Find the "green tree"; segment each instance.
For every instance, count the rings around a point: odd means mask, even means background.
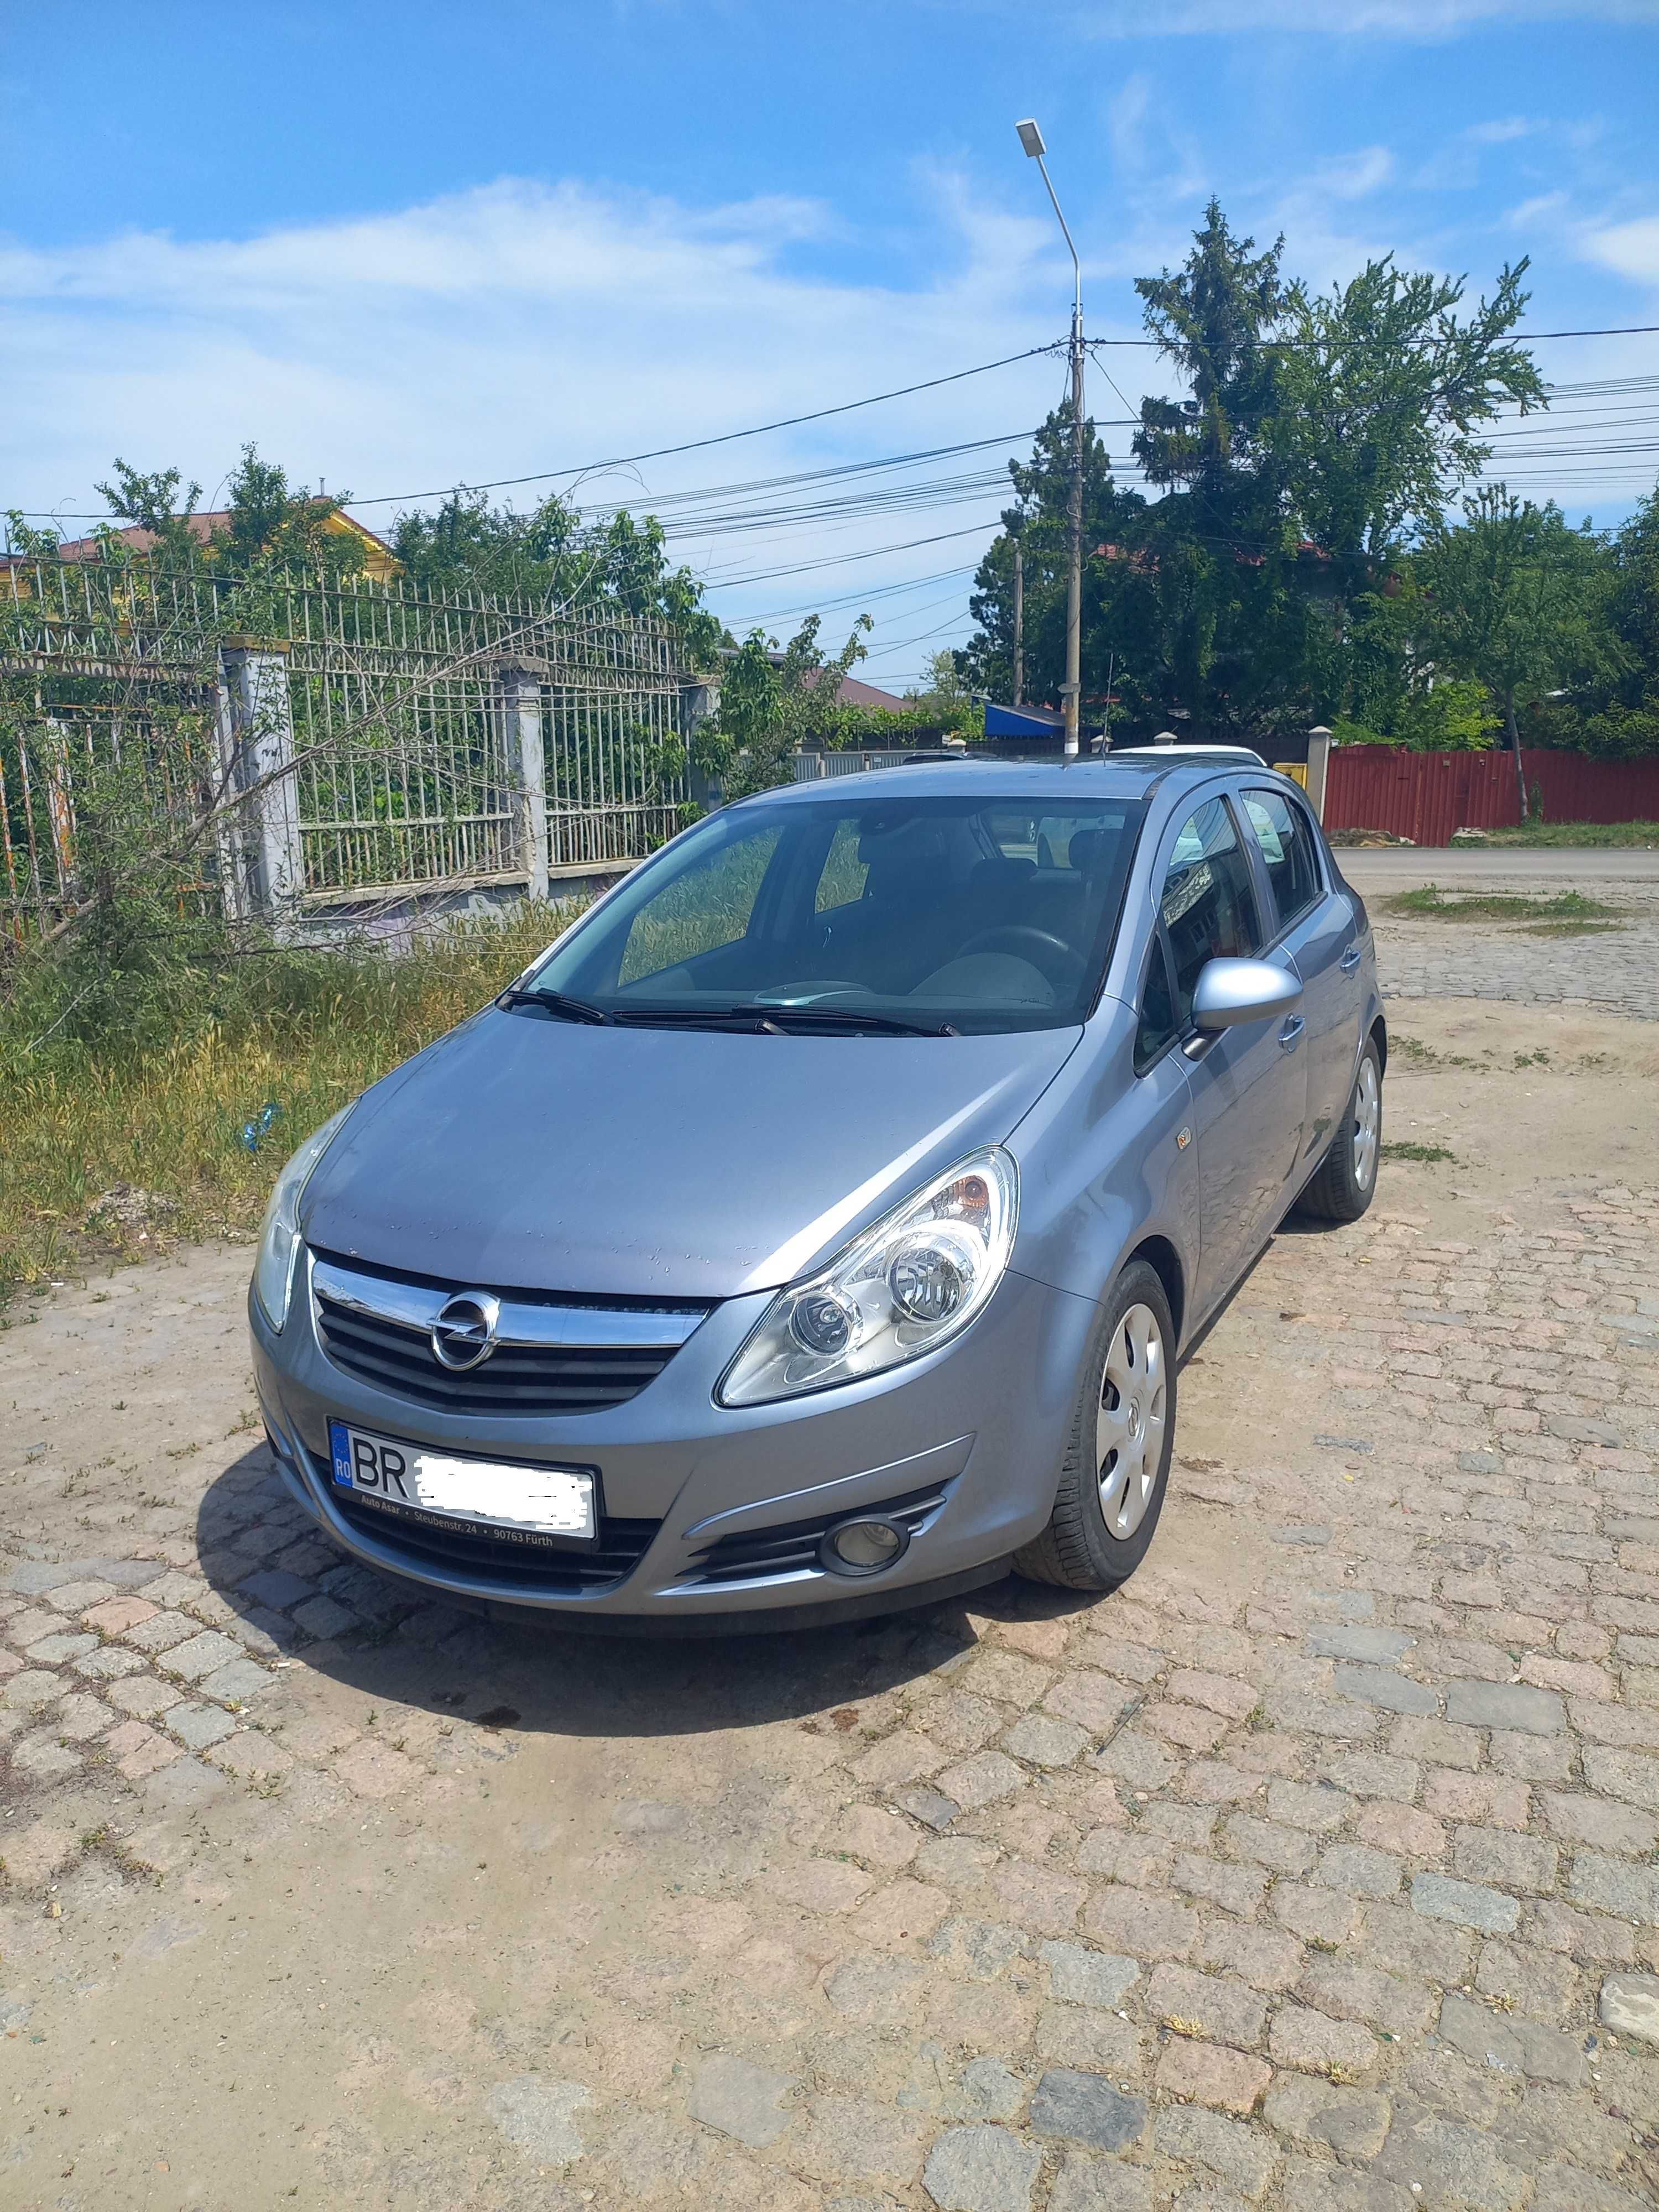
[[[303,567],[337,575],[360,573],[363,563],[362,544],[352,533],[330,529],[331,520],[340,514],[350,494],[325,495],[291,485],[283,466],[262,460],[252,441],[242,447],[240,463],[228,482],[229,503],[227,523],[213,533],[209,548],[216,567],[242,573],[261,564]]]
[[[1109,678],[1126,724],[1147,731],[1164,723],[1261,744],[1320,719],[1391,731],[1411,701],[1421,722],[1430,672],[1414,666],[1412,631],[1394,601],[1409,569],[1405,543],[1437,523],[1446,501],[1488,453],[1480,432],[1501,405],[1543,404],[1535,368],[1510,335],[1524,304],[1524,264],[1502,272],[1492,297],[1463,313],[1464,282],[1401,272],[1389,258],[1370,263],[1351,283],[1317,295],[1284,270],[1282,240],[1264,249],[1234,232],[1213,200],[1180,268],[1137,281],[1148,331],[1192,396],[1142,400],[1133,450],[1159,497],[1150,503],[1112,483],[1108,458],[1091,432],[1085,483],[1084,692],[1098,699]],[[1067,418],[1062,410],[1040,432],[1030,461],[1011,470],[1020,498],[981,565],[969,608],[979,627],[958,658],[963,672],[994,696],[1011,696],[1013,532],[1024,540],[1028,693],[1035,699],[1057,696],[1063,629]]]
[[[180,493],[182,472],[176,468],[149,473],[139,473],[118,456],[113,464],[113,483],[100,482],[94,487],[119,522],[143,529],[151,536],[154,550],[179,562],[188,562],[200,556],[201,542],[187,527],[201,496],[201,484],[191,480]]]
[[[1290,299],[1281,278],[1282,237],[1263,253],[1255,253],[1254,238],[1235,238],[1218,201],[1212,198],[1188,258],[1180,270],[1136,281],[1147,331],[1193,387],[1189,401],[1144,398],[1133,448],[1151,482],[1166,487],[1189,487],[1231,507],[1240,491],[1252,507],[1272,496],[1269,465],[1274,455],[1268,432],[1277,410],[1279,358],[1267,343],[1286,313]]]
[[[928,655],[924,664],[926,674],[923,683],[907,690],[903,696],[913,707],[917,724],[945,732],[983,734],[983,710],[975,703],[972,690],[961,668],[959,651],[946,647]]]
[[[969,609],[977,629],[953,657],[965,683],[1005,700],[1012,698],[1014,654],[1014,544],[1017,536],[1023,552],[1025,696],[1037,702],[1057,700],[1064,677],[1068,494],[1071,459],[1070,408],[1063,404],[1038,429],[1030,459],[1008,464],[1015,500],[975,574]],[[1085,721],[1103,705],[1104,678],[1114,662],[1124,665],[1126,635],[1144,632],[1150,619],[1152,580],[1133,554],[1144,539],[1146,501],[1115,483],[1106,448],[1091,424],[1085,425],[1084,496],[1083,659]],[[1142,665],[1154,658],[1149,637],[1140,637]]]
[[[31,525],[21,510],[12,508],[5,511],[7,554],[28,561],[56,560],[61,542],[59,532],[54,528],[39,529]]]
[[[701,726],[693,739],[693,765],[721,782],[726,799],[733,799],[789,781],[792,757],[804,744],[836,744],[842,718],[838,696],[841,681],[866,652],[861,635],[872,627],[871,617],[860,615],[839,653],[827,658],[817,644],[822,618],[810,616],[781,653],[773,639],[757,629],[726,660],[721,672],[719,715]]]
[[[1513,754],[1522,820],[1528,813],[1517,716],[1521,705],[1558,686],[1567,673],[1596,650],[1598,625],[1604,617],[1607,575],[1597,544],[1588,532],[1573,531],[1553,501],[1542,508],[1513,498],[1502,485],[1485,489],[1463,502],[1463,521],[1453,526],[1439,520],[1429,531],[1416,564],[1422,580],[1429,648],[1438,668],[1483,684],[1501,714]]]
[[[1569,747],[1595,757],[1618,759],[1659,757],[1659,489],[1640,503],[1606,556],[1606,580],[1600,621],[1566,687],[1566,696],[1536,703],[1525,714],[1523,725],[1528,743]]]
[[[1456,313],[1467,282],[1401,271],[1389,256],[1370,261],[1348,284],[1316,295],[1298,282],[1285,295],[1273,414],[1266,432],[1291,515],[1302,535],[1335,556],[1388,558],[1410,526],[1431,528],[1443,513],[1449,490],[1476,475],[1492,452],[1478,434],[1507,402],[1527,412],[1548,404],[1534,362],[1509,336],[1528,301],[1521,283],[1528,262],[1502,270],[1494,293],[1462,321]]]
[[[662,527],[653,516],[637,520],[622,510],[601,522],[586,523],[578,509],[551,494],[527,513],[491,505],[485,495],[462,488],[430,512],[402,513],[392,527],[392,544],[411,580],[440,596],[466,591],[522,593],[551,603],[609,607],[662,621],[673,630],[691,667],[712,668],[726,635],[722,626],[702,604],[702,586],[689,568],[670,568]]]

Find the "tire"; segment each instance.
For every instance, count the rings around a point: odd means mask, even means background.
[[[1134,1260],[1121,1272],[1103,1308],[1091,1338],[1049,1523],[1042,1534],[1015,1554],[1015,1569],[1029,1579],[1079,1590],[1110,1591],[1124,1583],[1140,1564],[1152,1543],[1167,1488],[1176,1413],[1176,1335],[1164,1286],[1150,1264]]]
[[[1297,1201],[1299,1212],[1340,1224],[1355,1221],[1367,1211],[1375,1192],[1382,1146],[1382,1066],[1375,1037],[1368,1037],[1362,1050],[1345,1118],[1325,1158]]]

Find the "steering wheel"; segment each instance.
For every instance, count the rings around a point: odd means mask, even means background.
[[[1005,925],[980,933],[960,947],[957,957],[966,957],[975,953],[1003,951],[1032,960],[1050,986],[1058,991],[1078,980],[1084,964],[1082,956],[1054,933],[1030,925]]]

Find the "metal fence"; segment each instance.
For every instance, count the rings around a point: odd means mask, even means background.
[[[906,750],[823,751],[807,750],[793,756],[794,780],[799,783],[861,772],[865,770],[901,766],[913,756]]]
[[[545,887],[550,874],[635,860],[675,831],[686,798],[680,746],[685,687],[670,633],[654,623],[609,611],[550,611],[529,599],[474,594],[438,600],[408,587],[281,571],[237,577],[143,559],[100,562],[9,560],[0,570],[0,891],[15,933],[48,927],[82,897],[91,845],[108,861],[112,825],[118,815],[131,838],[177,852],[176,895],[221,900],[233,914],[495,882]]]
[[[682,738],[682,683],[677,673],[665,666],[653,683],[647,670],[634,670],[627,690],[554,681],[543,687],[546,750],[546,801],[550,862],[554,870],[613,863],[641,857],[676,832],[687,793],[678,775],[663,775],[664,754]]]

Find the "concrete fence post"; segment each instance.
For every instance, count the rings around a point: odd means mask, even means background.
[[[234,921],[262,920],[279,927],[296,914],[304,883],[304,858],[297,788],[292,769],[295,749],[286,644],[232,635],[222,640],[215,732],[224,792],[252,792],[245,809],[222,817],[218,844],[224,867],[227,914]]]
[[[520,795],[520,845],[528,899],[544,903],[550,895],[545,762],[540,677],[509,665],[500,671],[507,757],[516,766]]]
[[[1333,743],[1332,732],[1327,727],[1320,725],[1310,731],[1309,736],[1307,767],[1307,795],[1317,818],[1322,823],[1325,818],[1328,759]]]
[[[680,698],[680,730],[687,759],[686,789],[692,801],[712,812],[725,803],[721,781],[696,768],[690,758],[697,728],[720,713],[720,689],[718,678],[696,678],[682,684]]]

